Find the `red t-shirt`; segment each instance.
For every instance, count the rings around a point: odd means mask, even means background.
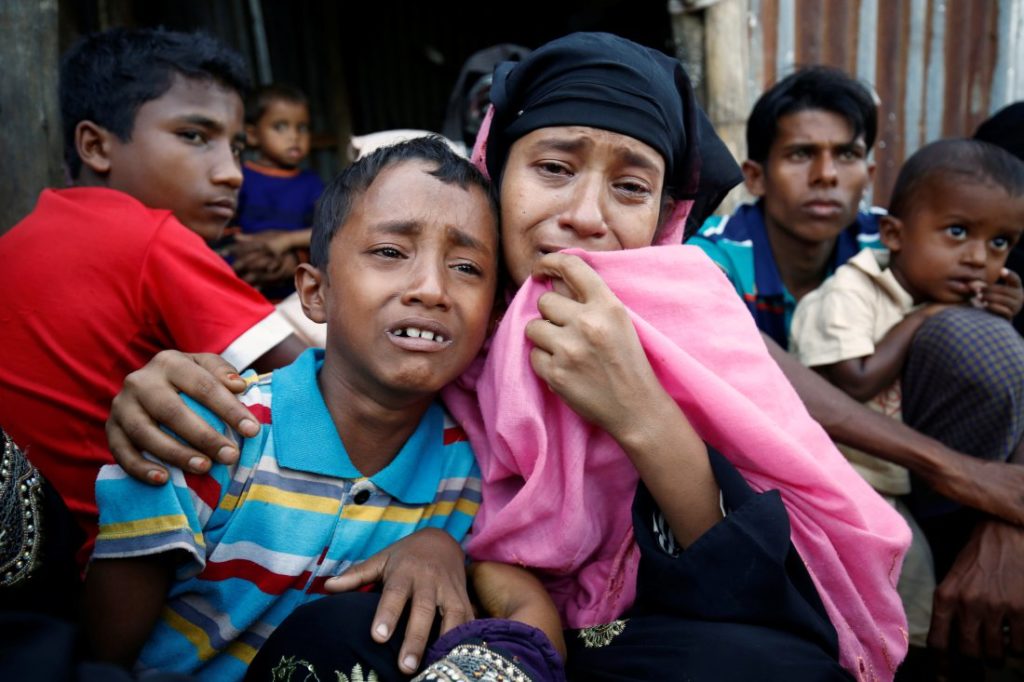
[[[127,374],[143,365],[162,349],[174,348],[189,352],[222,352],[246,331],[272,314],[275,308],[243,281],[196,235],[165,210],[150,209],[126,194],[103,187],[43,191],[34,210],[0,239],[0,422],[55,488],[87,532],[90,545],[96,531],[95,480],[100,466],[112,462],[104,430],[112,398],[120,389]]]

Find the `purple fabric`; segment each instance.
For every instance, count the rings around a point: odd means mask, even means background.
[[[520,622],[501,619],[478,619],[456,627],[439,638],[428,650],[426,662],[431,664],[447,656],[450,651],[461,644],[481,644],[515,664],[535,682],[565,682],[563,661],[545,634],[538,629]]]

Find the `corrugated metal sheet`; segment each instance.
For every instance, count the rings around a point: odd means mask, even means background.
[[[970,135],[982,120],[1007,104],[1024,98],[1024,0],[748,0],[750,43],[751,104],[764,89],[800,65],[825,64],[843,68],[872,86],[881,99],[879,134],[874,156],[878,165],[873,200],[884,205],[897,172],[904,159],[923,144],[941,137]]]

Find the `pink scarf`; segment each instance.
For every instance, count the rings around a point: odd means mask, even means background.
[[[642,344],[662,385],[677,401],[701,437],[727,457],[755,490],[779,489],[791,520],[793,542],[806,565],[839,636],[841,664],[861,680],[890,679],[907,649],[906,621],[895,587],[910,535],[900,516],[855,473],[805,407],[767,351],[751,317],[722,272],[695,246],[658,247],[606,253],[573,252],[591,264],[628,309]],[[468,549],[471,556],[539,568],[568,627],[585,627],[615,620],[633,603],[639,555],[631,531],[631,505],[639,475],[612,438],[583,421],[532,373],[524,327],[538,316],[536,301],[551,284],[530,280],[517,293],[490,343],[490,348],[443,397],[471,439],[483,474],[483,499]],[[671,220],[681,230],[687,209],[682,205]]]

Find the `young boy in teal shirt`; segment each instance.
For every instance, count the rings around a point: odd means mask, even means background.
[[[103,659],[220,680],[240,679],[262,642],[293,609],[324,594],[323,581],[421,528],[443,529],[460,542],[467,532],[479,501],[479,474],[468,442],[437,401],[437,392],[472,362],[487,335],[496,290],[498,253],[496,208],[481,174],[435,139],[420,139],[382,150],[346,170],[327,188],[314,221],[311,263],[299,267],[295,280],[307,317],[328,327],[326,349],[307,351],[293,364],[264,377],[251,376],[242,400],[263,426],[258,435],[244,439],[197,405],[197,413],[235,440],[242,455],[235,465],[214,465],[211,476],[194,476],[172,469],[172,486],[153,487],[133,481],[117,466],[104,467],[97,482],[100,532],[87,580],[90,630],[96,651]]]

